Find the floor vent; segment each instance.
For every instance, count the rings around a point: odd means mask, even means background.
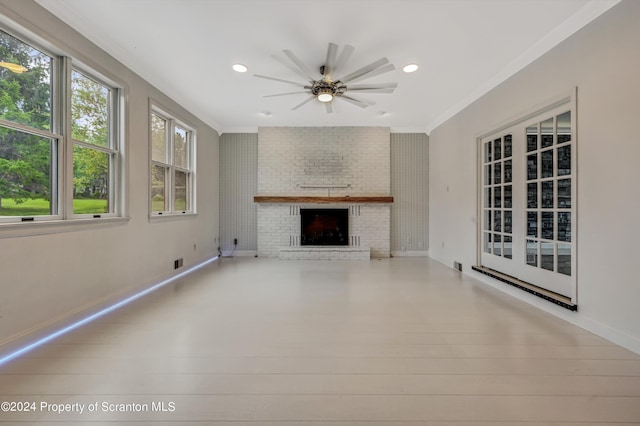
[[[174,269],[177,269],[182,267],[183,265],[183,258],[179,258],[181,259],[176,259],[174,262]]]
[[[462,264],[460,262],[454,261],[454,269],[458,270],[458,271],[462,272]]]

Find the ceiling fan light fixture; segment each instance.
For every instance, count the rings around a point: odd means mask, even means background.
[[[333,94],[328,91],[324,92],[322,92],[318,94],[317,99],[321,102],[331,102],[333,99]]]
[[[406,73],[411,73],[417,71],[417,70],[419,67],[417,64],[413,63],[409,64],[408,64],[403,67],[403,71]]]
[[[232,67],[234,71],[241,73],[244,73],[248,71],[248,67],[242,64],[234,64]]]

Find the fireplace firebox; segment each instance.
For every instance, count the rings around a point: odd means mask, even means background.
[[[300,208],[301,220],[301,245],[340,246],[345,246],[349,244],[348,217],[349,209],[334,209],[326,208],[310,209]]]

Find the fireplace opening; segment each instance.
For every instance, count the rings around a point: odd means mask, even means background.
[[[348,209],[308,209],[300,208],[301,220],[301,245],[324,245],[328,246],[339,245],[348,245],[349,241],[348,222]]]

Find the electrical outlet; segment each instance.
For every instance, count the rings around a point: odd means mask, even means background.
[[[235,247],[236,245],[237,247],[238,241],[238,239],[236,238],[235,237],[233,242]]]

